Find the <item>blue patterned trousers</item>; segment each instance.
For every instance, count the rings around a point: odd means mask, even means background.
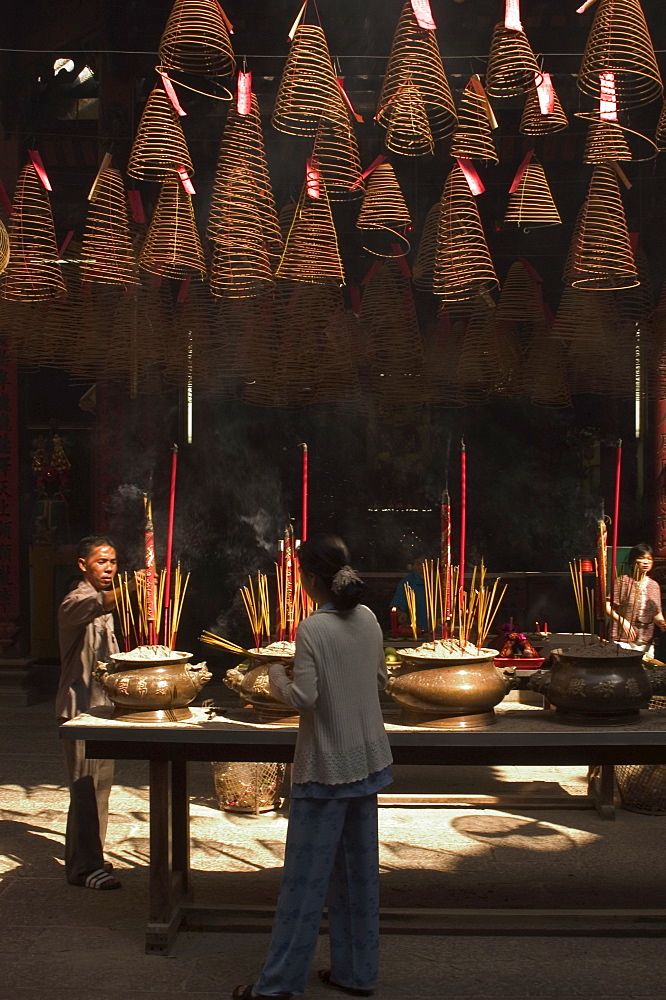
[[[256,992],[266,995],[288,992],[304,993],[316,946],[324,903],[328,906],[332,981],[357,989],[373,989],[377,979],[379,942],[379,888],[377,796],[370,795],[337,799],[295,798],[291,801],[283,874],[268,952],[261,975],[254,986]]]

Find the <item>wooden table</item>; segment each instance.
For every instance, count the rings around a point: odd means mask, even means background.
[[[202,919],[213,920],[210,907],[203,913],[191,899],[187,761],[292,761],[297,729],[210,718],[204,709],[192,709],[192,720],[178,723],[138,724],[110,718],[103,713],[79,716],[60,727],[61,738],[86,740],[86,756],[93,758],[148,760],[149,764],[150,798],[150,836],[149,915],[146,937],[147,952],[166,954],[180,926],[202,926]],[[442,765],[590,766],[595,777],[591,789],[602,815],[612,816],[613,764],[666,762],[666,711],[642,712],[639,726],[575,727],[558,723],[554,712],[528,708],[499,706],[497,724],[482,730],[413,729],[386,723],[395,764]],[[545,933],[572,924],[598,933],[609,926],[617,933],[666,933],[666,911],[522,911],[432,910],[433,928],[444,931],[469,925],[478,933],[480,925],[497,927],[520,930],[522,921],[533,931],[541,916]],[[392,911],[383,911],[390,925]],[[229,915],[229,906],[218,908]],[[242,713],[229,714],[246,720]],[[419,909],[421,919],[429,915]]]

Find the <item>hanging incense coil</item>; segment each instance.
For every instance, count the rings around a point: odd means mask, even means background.
[[[441,209],[440,203],[435,203],[428,212],[423,228],[421,239],[414,264],[412,276],[413,283],[417,288],[432,291],[436,249],[438,240],[438,232]]]
[[[166,180],[184,170],[188,177],[193,177],[194,169],[179,118],[163,88],[159,85],[154,87],[146,103],[138,128],[131,152],[127,170],[128,175],[137,179],[157,182]]]
[[[522,261],[516,261],[511,266],[503,283],[497,307],[497,320],[537,323],[544,321],[544,309],[541,284],[537,279],[533,270]]]
[[[425,366],[431,395],[434,401],[449,406],[464,406],[468,399],[458,379],[457,372],[467,322],[467,318],[452,316],[445,305],[441,303],[434,327],[427,337],[425,345]]]
[[[533,158],[527,165],[520,181],[516,189],[510,196],[503,223],[515,223],[522,225],[536,226],[561,224],[561,218],[555,204],[542,166]]]
[[[230,178],[241,163],[252,180],[254,192],[253,200],[259,219],[259,223],[267,251],[271,257],[279,257],[284,246],[278,221],[266,157],[259,105],[256,97],[253,93],[250,114],[240,115],[235,104],[230,107],[221,142],[213,187],[207,233],[210,239],[215,240],[221,218],[225,218],[227,193]]]
[[[82,260],[81,273],[83,280],[109,284],[139,284],[138,268],[130,236],[126,197],[121,172],[112,168],[105,168],[100,173],[89,209],[82,244]]]
[[[553,89],[554,103],[553,110],[546,114],[542,113],[537,86],[533,85],[528,91],[519,127],[521,133],[529,135],[544,135],[559,131],[568,127],[568,119],[556,94]]]
[[[9,260],[10,247],[9,240],[9,236],[3,222],[0,219],[0,274],[2,274],[6,268]]]
[[[479,159],[498,164],[499,160],[492,135],[491,123],[489,119],[487,99],[475,89],[473,82],[469,81],[463,92],[458,111],[459,122],[453,137],[451,148],[451,155],[456,158]]]
[[[183,279],[194,273],[204,276],[206,271],[202,246],[197,229],[191,197],[183,188],[179,180],[168,180],[163,183],[159,197],[139,260],[140,267],[149,272],[170,278]]]
[[[659,151],[663,151],[666,150],[666,102],[664,102],[658,123],[655,138],[655,143]]]
[[[458,379],[465,392],[473,391],[478,401],[482,400],[497,391],[509,381],[511,374],[501,353],[495,327],[496,317],[496,310],[480,300],[476,306],[467,326],[460,354],[457,372]]]
[[[623,130],[618,124],[601,120],[590,121],[587,135],[583,157],[584,162],[596,164],[612,160],[617,161],[631,160],[632,156]]]
[[[474,298],[480,293],[497,287],[498,282],[485,238],[477,206],[465,176],[458,166],[454,166],[446,181],[441,200],[441,210],[434,270],[433,292],[448,302],[463,302]]]
[[[383,162],[370,175],[362,205],[356,224],[357,228],[367,230],[387,230],[395,236],[401,236],[397,231],[411,225],[411,217],[393,168],[389,163]]]
[[[280,278],[310,283],[327,283],[332,281],[344,285],[344,273],[333,219],[324,181],[320,178],[319,197],[309,197],[307,183],[304,184],[276,274]]]
[[[401,90],[410,84],[417,90],[425,106],[432,136],[435,141],[450,135],[455,130],[457,123],[456,111],[434,31],[421,28],[416,20],[410,0],[406,1],[403,7],[394,36],[391,50],[378,103],[377,120],[387,128],[395,112],[395,104]]]
[[[322,121],[317,131],[313,148],[312,159],[317,163],[324,180],[330,201],[342,201],[351,200],[363,196],[365,188],[365,180],[359,180],[362,171],[356,137],[348,116],[344,122],[334,122]]]
[[[253,297],[262,294],[273,285],[274,281],[255,197],[254,179],[244,166],[239,166],[230,177],[224,197],[220,197],[213,241],[214,251],[210,283],[212,293],[217,296],[224,295],[235,298]]]
[[[272,117],[273,126],[279,131],[293,135],[314,137],[321,120],[342,123],[348,119],[348,112],[337,83],[324,32],[319,25],[300,25],[296,30],[282,75]]]
[[[358,409],[363,407],[363,397],[356,367],[352,353],[351,335],[352,327],[340,298],[325,327],[320,362],[319,380],[316,391],[316,402],[321,403],[329,403],[350,405]]]
[[[278,214],[278,221],[283,243],[289,234],[294,218],[299,203],[292,198],[283,205]]]
[[[541,78],[541,74],[525,32],[507,28],[502,20],[496,25],[492,37],[485,78],[486,90],[489,96],[497,98],[507,98],[530,92],[535,84],[535,78]]]
[[[420,91],[408,81],[395,95],[388,118],[388,126],[385,142],[386,148],[401,155],[414,156],[428,155],[434,153],[434,141],[425,106]]]
[[[663,86],[652,42],[639,0],[599,0],[586,45],[577,79],[579,89],[599,100],[602,96],[602,74],[613,73],[615,97],[618,110],[625,110],[653,101],[663,95]]]
[[[66,290],[60,266],[53,220],[49,198],[32,163],[23,167],[17,181],[8,231],[10,248],[9,259],[2,278],[2,297],[13,300],[36,301],[49,299],[62,294]]]
[[[543,321],[535,324],[532,337],[527,350],[523,373],[523,385],[532,402],[536,405],[552,407],[566,407],[571,405],[571,394],[567,379],[563,345],[561,341],[553,338],[547,322]]]
[[[607,326],[610,318],[608,310],[613,307],[612,299],[606,292],[588,291],[570,286],[564,288],[555,318],[552,332],[554,338],[570,343],[576,340],[583,339],[596,344],[605,344]]]
[[[217,0],[176,0],[169,16],[159,44],[159,56],[162,66],[185,73],[212,76],[227,76],[233,73],[236,64],[229,34],[229,23]]]
[[[611,166],[601,165],[594,169],[587,196],[574,232],[566,269],[567,281],[576,287],[587,289],[611,289],[631,287],[639,283],[616,173]]]

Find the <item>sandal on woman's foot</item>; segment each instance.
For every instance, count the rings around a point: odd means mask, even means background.
[[[289,1000],[292,996],[292,992],[287,992],[271,995],[267,995],[255,993],[252,984],[247,985],[241,984],[234,989],[232,996],[235,1000]]]
[[[342,985],[335,982],[331,979],[331,971],[327,969],[318,971],[318,977],[322,983],[332,988],[354,996],[368,997],[373,995],[374,990],[363,989],[359,989]]]
[[[104,860],[102,868],[103,867],[104,871],[109,873],[113,871],[114,870],[114,866],[112,862],[107,860]]]
[[[106,890],[121,889],[121,882],[102,868],[90,873],[83,881],[75,883],[93,889]]]

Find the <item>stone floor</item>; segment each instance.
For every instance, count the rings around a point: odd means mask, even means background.
[[[106,848],[124,883],[120,892],[102,893],[68,886],[63,878],[62,849],[67,800],[60,749],[50,703],[19,709],[0,708],[0,969],[0,1000],[177,1000],[217,1000],[257,973],[267,942],[267,933],[182,933],[168,958],[144,955],[143,936],[147,908],[148,798],[146,766],[119,762]],[[529,801],[524,808],[383,808],[380,812],[382,906],[406,908],[439,907],[495,908],[512,907],[659,907],[664,906],[666,817],[647,817],[619,809],[616,822],[604,822],[589,808],[529,809]],[[384,934],[379,996],[391,1000],[415,997],[477,998],[664,998],[663,943],[658,937],[552,936],[521,934]],[[209,765],[192,766],[192,860],[197,901],[269,904],[276,898],[287,818],[279,812],[255,816],[219,811]],[[585,789],[581,769],[460,768],[398,768],[395,789],[481,793],[557,791],[569,796]],[[312,975],[308,997],[333,996]],[[314,968],[326,966],[327,939],[322,935]]]

